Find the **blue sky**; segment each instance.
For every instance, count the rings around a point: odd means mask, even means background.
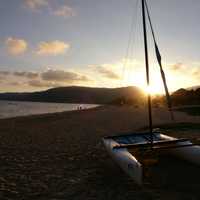
[[[121,85],[136,85],[144,87],[145,83],[143,57],[143,48],[141,18],[141,0],[135,0],[56,0],[8,0],[0,2],[0,22],[1,26],[0,37],[0,42],[1,46],[0,51],[0,81],[1,87],[0,91],[19,91],[40,90],[55,86],[76,85],[82,85],[100,87],[117,87]],[[158,42],[162,55],[171,90],[179,89],[177,87],[187,87],[198,84],[198,80],[200,76],[200,48],[199,44],[200,26],[198,26],[198,20],[200,17],[200,2],[197,0],[148,0],[152,19]],[[135,42],[133,49],[134,54],[129,54],[128,61],[126,68],[126,73],[123,73],[123,65],[127,47],[132,14],[136,20],[136,10],[138,10],[137,19]],[[152,44],[150,33],[149,36],[150,58],[152,66],[152,78],[157,77],[158,73]],[[156,87],[160,79],[155,78],[157,82],[154,81],[152,87]],[[37,73],[37,76],[27,76],[28,73]],[[158,92],[162,88],[153,88]],[[44,79],[44,73],[49,77]],[[134,74],[130,77],[125,74]],[[17,76],[15,72],[21,72]],[[142,78],[142,82],[137,80]]]

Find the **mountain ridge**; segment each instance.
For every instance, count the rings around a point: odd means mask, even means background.
[[[46,102],[69,103],[82,103],[103,104],[107,104],[117,100],[118,99],[131,99],[132,102],[140,101],[144,94],[140,88],[133,86],[117,88],[96,88],[92,87],[74,86],[69,86],[67,87],[61,87],[53,88],[43,91],[32,92],[12,93],[0,93],[0,100],[6,100],[27,101]]]
[[[145,93],[139,88],[135,86],[131,86],[118,88],[101,88],[78,86],[70,86],[66,87],[61,87],[53,88],[43,91],[32,92],[12,93],[0,93],[0,100],[22,101],[43,102],[69,103],[75,103],[98,104],[140,104],[145,102]],[[189,90],[189,89],[180,88],[171,94],[172,103],[174,106],[179,105],[183,105],[200,104],[200,88],[193,89]],[[162,104],[167,104],[163,95],[156,97],[152,97],[153,102],[159,102]]]

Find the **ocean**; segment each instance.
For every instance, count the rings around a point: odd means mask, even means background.
[[[33,102],[13,101],[0,101],[0,118],[9,118],[13,117],[22,116],[32,115],[39,114],[52,113],[59,112],[76,110],[81,107],[81,109],[87,109],[99,106],[95,104],[81,104],[61,103],[49,103],[37,102]]]

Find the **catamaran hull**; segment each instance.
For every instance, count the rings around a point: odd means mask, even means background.
[[[142,166],[134,156],[130,153],[128,151],[126,148],[120,149],[114,149],[112,148],[119,144],[117,143],[111,139],[103,139],[103,142],[107,151],[111,157],[131,178],[139,185],[143,184],[142,183],[143,175],[142,171]]]
[[[200,165],[200,146],[196,145],[192,146],[176,148],[173,148],[168,150],[169,153],[182,159],[191,163],[195,164]],[[171,137],[163,134],[162,134],[160,134],[160,138],[162,139],[169,140],[173,140],[178,138]],[[193,143],[189,141],[185,141],[187,142],[179,142],[175,145],[190,145]]]
[[[129,152],[127,148],[113,148],[120,145],[114,139],[110,138],[103,138],[103,142],[105,147],[107,151],[111,157],[125,172],[127,174],[139,185],[142,185],[143,181],[143,169],[142,164],[138,161],[136,157]],[[169,148],[166,152],[168,153],[178,157],[187,161],[195,164],[200,165],[200,146],[187,146],[189,147]],[[156,134],[157,138],[160,138],[161,141],[165,140],[167,141],[172,140],[176,140],[177,138],[172,137],[162,134]],[[189,140],[185,142],[179,142],[176,144],[177,146],[181,145],[185,145],[192,144]]]

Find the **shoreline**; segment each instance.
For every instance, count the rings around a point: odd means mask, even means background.
[[[24,119],[29,118],[33,119],[38,118],[51,117],[58,116],[69,113],[82,112],[89,110],[89,111],[95,109],[95,110],[99,108],[101,109],[101,108],[105,106],[97,106],[95,107],[94,107],[78,110],[79,109],[75,110],[70,110],[58,112],[46,113],[36,114],[32,114],[26,115],[16,116],[5,118],[0,118],[0,122],[2,120],[17,120],[21,118]]]
[[[0,119],[8,119],[18,117],[26,117],[36,115],[50,114],[66,112],[71,111],[84,110],[99,106],[101,105],[93,104],[85,104],[65,103],[55,103],[35,102],[15,101],[3,101],[3,102],[0,106]]]

